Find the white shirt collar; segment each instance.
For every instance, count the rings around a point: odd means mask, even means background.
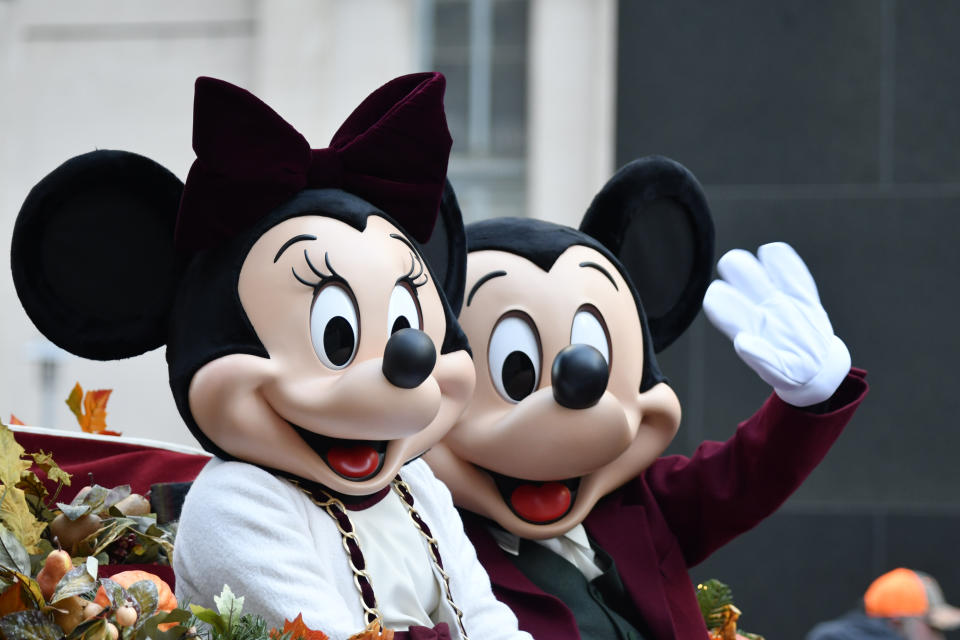
[[[595,553],[590,545],[586,531],[581,523],[560,536],[543,540],[532,540],[552,551],[578,568],[588,580],[594,579],[603,573],[597,562]],[[512,556],[519,556],[521,537],[492,524],[489,528],[491,534],[501,549]]]
[[[489,525],[488,529],[492,536],[502,550],[514,556],[519,555],[520,537],[496,525]],[[547,542],[550,540],[556,540],[567,539],[585,551],[593,552],[583,524],[579,524],[562,535],[545,541],[537,540],[533,540],[536,542]]]

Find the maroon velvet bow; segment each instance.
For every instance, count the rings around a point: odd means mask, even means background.
[[[376,90],[357,107],[332,138],[329,148],[312,150],[305,138],[266,104],[247,91],[224,81],[205,77],[197,78],[195,89],[193,146],[197,156],[186,179],[175,231],[177,248],[190,251],[216,246],[245,229],[297,193],[308,188],[339,188],[361,197],[389,215],[417,240],[425,243],[432,233],[443,191],[451,142],[443,107],[445,79],[440,73],[420,73],[398,77]]]
[[[407,632],[395,632],[394,636],[396,640],[451,640],[450,632],[447,623],[439,623],[432,628],[421,626],[410,626]]]

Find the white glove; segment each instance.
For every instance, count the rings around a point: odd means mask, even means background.
[[[715,280],[707,289],[703,303],[705,313],[713,324],[733,341],[736,352],[786,403],[800,407],[814,405],[831,397],[851,369],[851,358],[846,346],[834,333],[829,319],[821,304],[815,283],[802,259],[788,244],[778,242],[761,246],[757,253],[759,260],[747,251],[735,249],[728,252],[719,260],[717,268],[722,280]]]

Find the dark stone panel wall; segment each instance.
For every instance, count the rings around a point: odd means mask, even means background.
[[[805,182],[820,183],[854,182],[877,179],[879,112],[873,107],[880,100],[882,45],[881,13],[875,0],[805,3],[691,0],[665,2],[626,0],[620,3],[619,78],[617,154],[621,160],[653,152],[699,162],[693,166],[703,180],[713,183],[768,183]]]
[[[723,550],[690,571],[694,583],[718,576],[732,587],[737,605],[743,612],[740,625],[745,630],[763,634],[770,640],[800,640],[818,622],[839,617],[858,606],[858,598],[877,575],[899,566],[907,566],[936,575],[946,595],[960,594],[960,557],[942,552],[955,546],[957,533],[960,529],[960,511],[947,512],[895,511],[880,509],[848,508],[834,510],[786,507],[753,530],[739,537]],[[947,638],[955,640],[960,634],[954,631]]]
[[[927,571],[939,578],[949,600],[960,604],[960,566],[955,549],[960,536],[959,396],[954,369],[960,356],[960,71],[960,4],[947,0],[845,0],[796,3],[744,0],[722,3],[700,0],[645,1],[623,0],[619,3],[617,164],[651,153],[668,155],[687,165],[702,180],[717,223],[717,256],[734,247],[751,249],[776,239],[790,242],[810,266],[836,331],[849,345],[855,365],[868,369],[872,392],[827,457],[779,513],[723,549],[691,573],[696,580],[715,576],[731,584],[745,613],[744,627],[772,638],[801,638],[815,622],[837,616],[853,606],[873,577],[900,564]],[[684,404],[684,423],[669,452],[689,454],[704,439],[724,440],[771,392],[736,356],[730,342],[701,317],[659,360]]]
[[[957,64],[958,43],[958,27],[960,23],[960,3],[940,0],[902,0],[896,6],[895,121],[895,148],[894,178],[907,182],[960,182],[960,153],[957,148],[960,137],[960,107],[957,88],[960,83],[960,68]]]

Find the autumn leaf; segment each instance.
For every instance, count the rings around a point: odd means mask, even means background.
[[[70,486],[71,482],[71,475],[60,468],[53,459],[52,455],[41,450],[39,453],[33,453],[29,455],[33,460],[34,464],[44,471],[44,472],[51,481],[62,483],[66,486]]]
[[[22,573],[29,573],[31,566],[29,554],[16,537],[4,527],[0,525],[0,568],[10,571],[18,571]]]
[[[18,586],[20,590],[20,597],[29,605],[31,609],[39,609],[45,606],[45,600],[42,594],[41,588],[36,580],[18,571],[0,567],[0,579],[14,586]]]
[[[365,630],[350,637],[348,640],[393,640],[394,636],[394,631],[389,629],[382,628],[379,620],[375,620],[369,624]]]
[[[0,617],[20,611],[28,610],[34,608],[24,599],[21,584],[18,582],[8,587],[0,595]]]
[[[107,413],[106,408],[112,389],[90,390],[85,393],[79,383],[77,382],[65,402],[76,417],[83,432],[107,435],[122,435],[118,432],[107,430],[106,419]]]
[[[99,433],[106,429],[106,405],[112,390],[92,390],[87,392],[84,397],[84,402],[85,416],[88,422],[84,431],[95,433]]]
[[[303,622],[301,612],[294,621],[285,620],[283,630],[272,629],[270,632],[270,639],[280,638],[283,634],[289,634],[290,640],[329,640],[329,636],[320,631],[312,630]]]
[[[18,539],[28,552],[34,554],[39,552],[38,544],[41,539],[41,535],[47,525],[45,522],[39,522],[36,518],[28,505],[24,491],[13,486],[7,485],[2,488],[3,494],[0,503],[0,520]]]
[[[78,381],[77,382],[65,402],[82,426],[82,412],[81,408],[83,396],[83,390]]]
[[[25,423],[24,423],[13,414],[11,414],[9,423],[11,424],[9,425],[18,425],[25,426]]]
[[[38,610],[29,610],[10,614],[0,619],[0,638],[15,638],[19,640],[57,640],[63,637],[63,632],[46,614]]]
[[[235,596],[229,586],[225,584],[221,593],[219,596],[214,596],[214,601],[221,618],[228,630],[232,629],[239,621],[241,616],[245,598]]]
[[[30,463],[22,458],[24,450],[15,439],[12,431],[4,425],[0,424],[0,483],[5,487],[13,487],[20,481],[22,472],[30,467]]]

